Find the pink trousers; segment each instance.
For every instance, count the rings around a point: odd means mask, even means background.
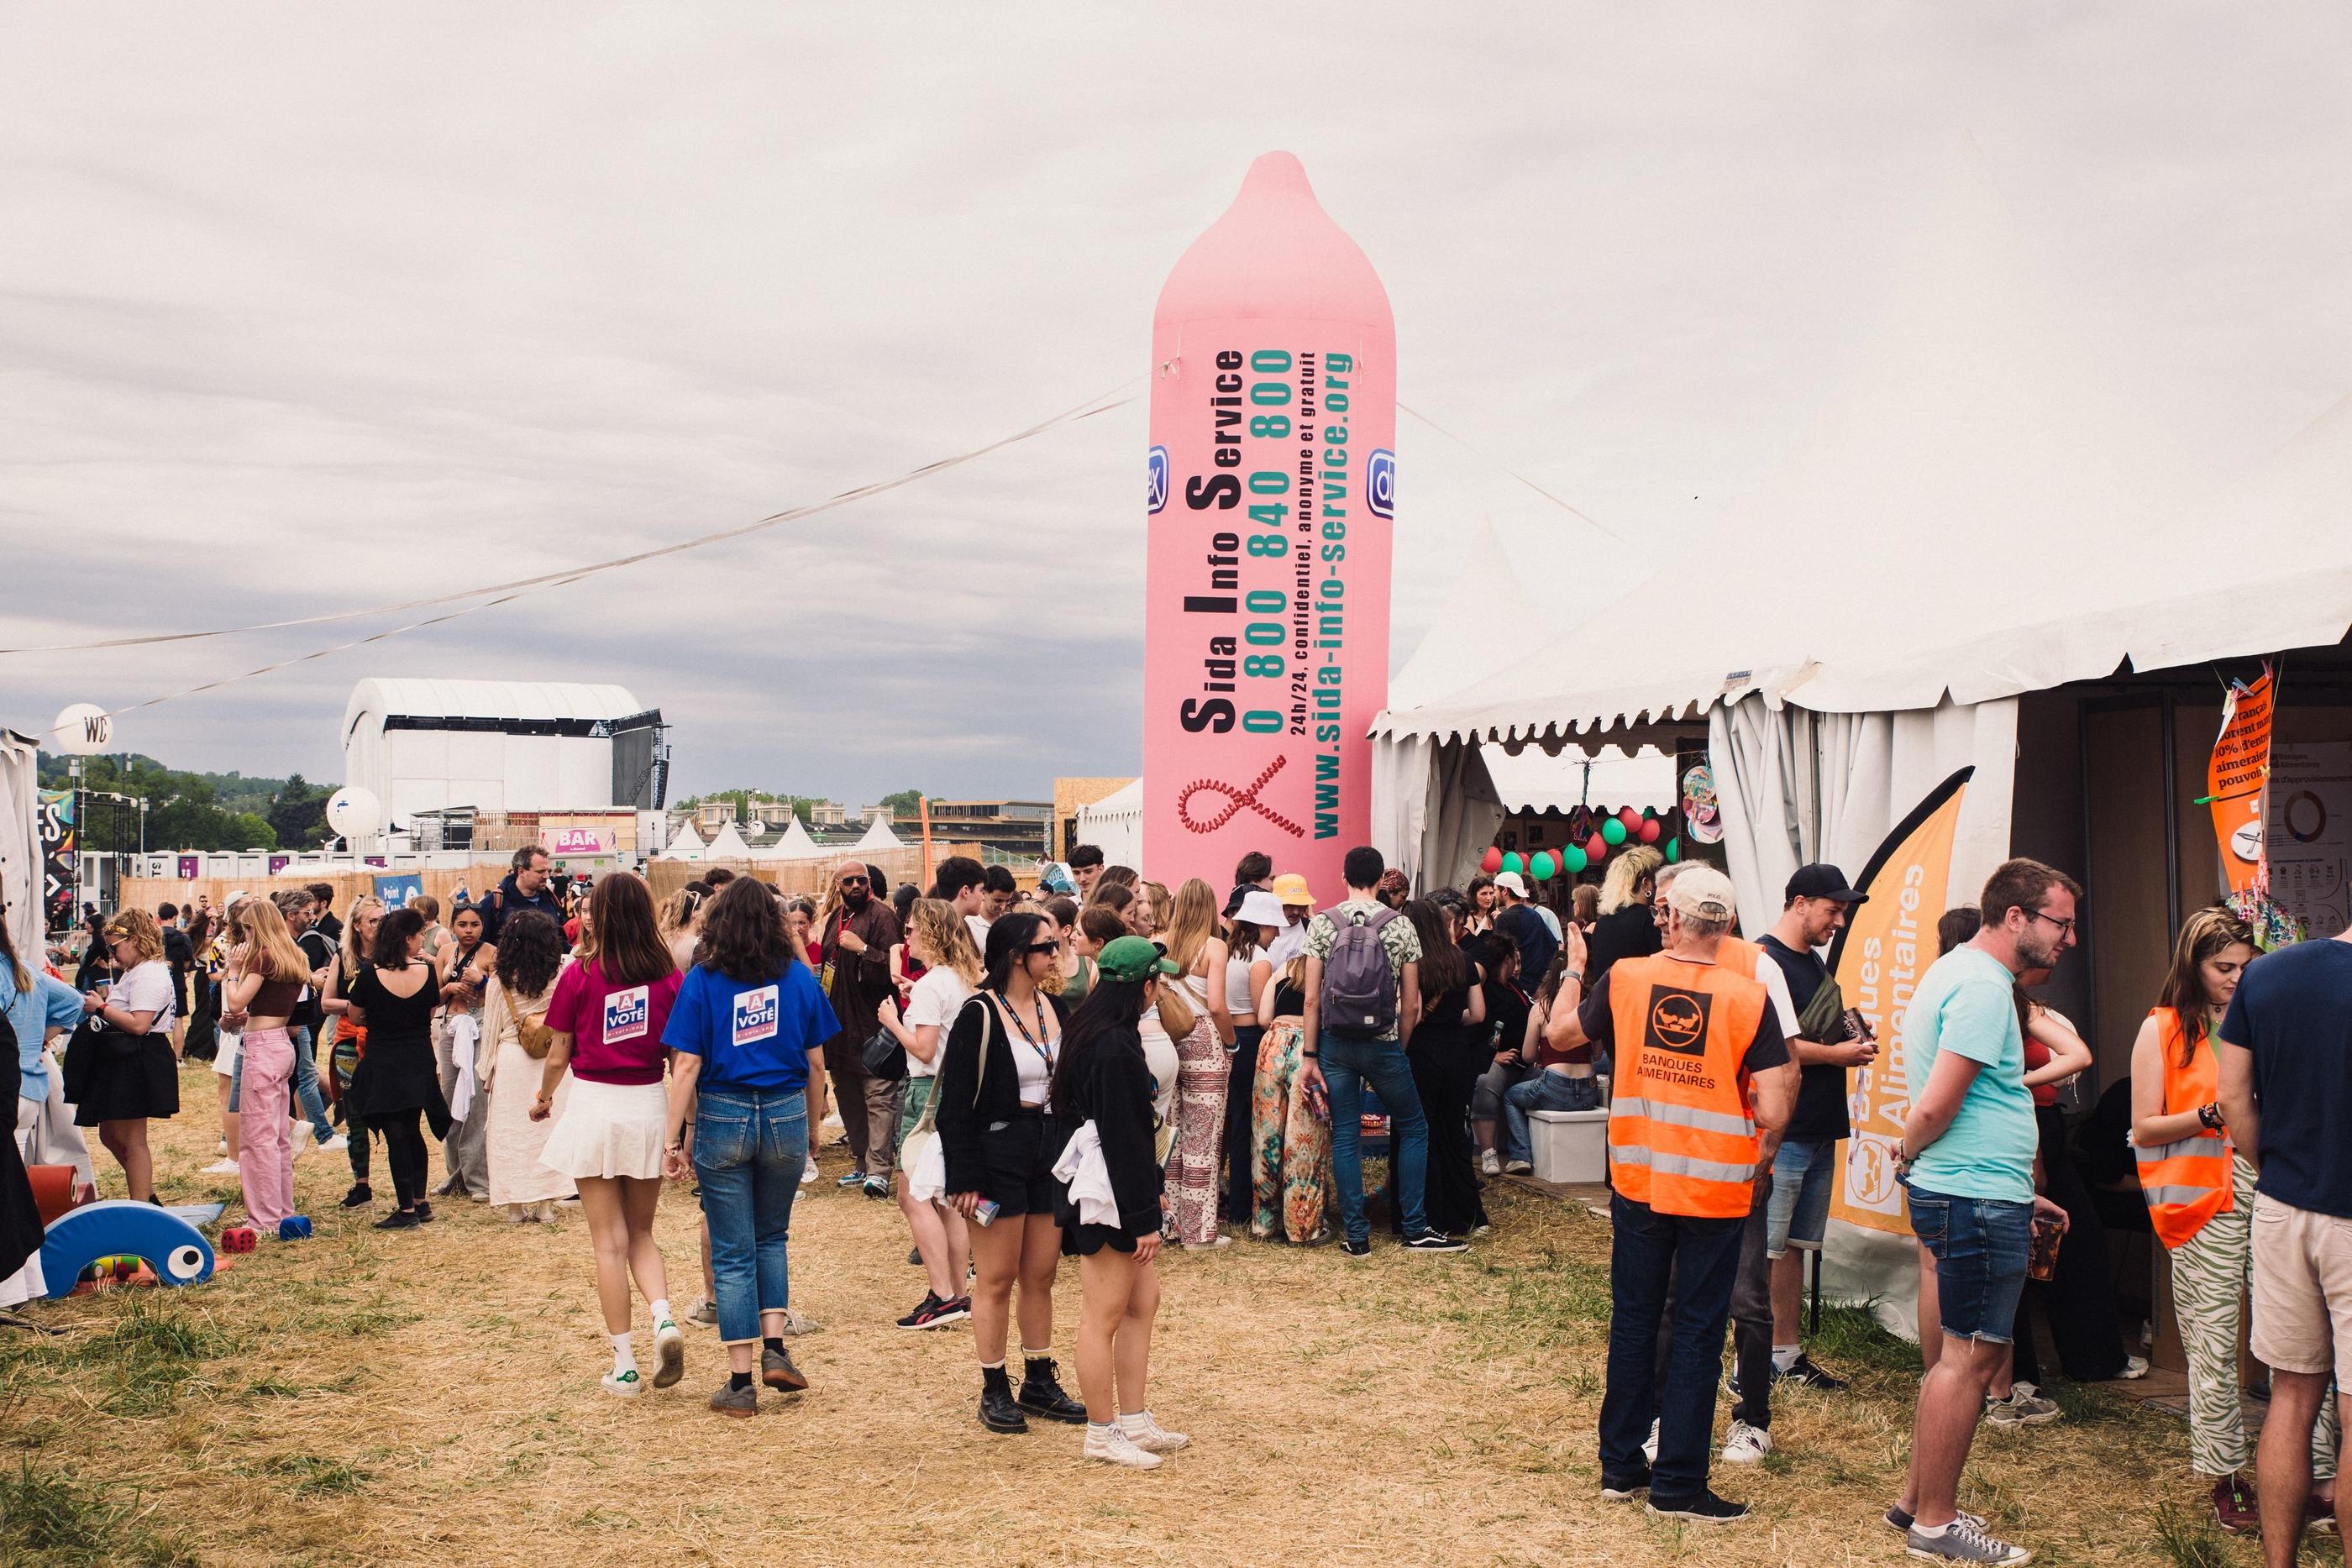
[[[245,1204],[252,1224],[260,1232],[274,1236],[281,1220],[293,1213],[292,1149],[289,1133],[290,1087],[294,1063],[292,1039],[285,1029],[248,1029],[242,1037],[240,1109],[240,1177]]]

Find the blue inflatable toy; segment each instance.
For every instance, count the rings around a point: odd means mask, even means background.
[[[82,1270],[100,1257],[137,1256],[147,1262],[162,1286],[179,1287],[207,1281],[215,1271],[215,1253],[201,1233],[185,1219],[151,1204],[110,1199],[73,1208],[47,1228],[39,1259],[50,1300],[70,1295]]]

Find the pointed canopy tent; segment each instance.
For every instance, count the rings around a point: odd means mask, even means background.
[[[752,858],[763,861],[794,861],[818,858],[828,852],[813,839],[798,817],[793,816],[786,828],[773,841],[752,850]]]
[[[1474,751],[1477,742],[1585,750],[1708,736],[1746,924],[1760,929],[1795,863],[1818,857],[1856,869],[1907,806],[1957,766],[1976,763],[1952,873],[1963,887],[2008,852],[2018,695],[2088,679],[2340,640],[2352,618],[2352,530],[2344,520],[2352,462],[2352,409],[2340,404],[2249,485],[2232,493],[2196,468],[2073,343],[1972,157],[1949,180],[1915,263],[1839,393],[1759,495],[1641,586],[1588,616],[1571,608],[1506,666],[1376,720],[1375,815],[1391,857],[1435,882],[1452,879],[1500,810]]]
[[[878,815],[871,819],[864,834],[852,848],[853,852],[885,851],[907,847],[892,830],[887,820]]]
[[[741,836],[735,823],[730,821],[725,824],[711,840],[707,853],[707,858],[717,860],[747,860],[751,858],[751,851]]]
[[[682,823],[677,833],[669,841],[661,852],[663,858],[690,861],[698,861],[706,857],[707,852],[705,844],[690,822]]]

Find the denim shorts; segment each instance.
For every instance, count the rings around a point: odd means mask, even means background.
[[[1785,1140],[1778,1147],[1772,1167],[1772,1186],[1768,1207],[1766,1252],[1772,1260],[1783,1256],[1792,1242],[1800,1248],[1820,1249],[1824,1237],[1831,1200],[1837,1146],[1835,1140],[1809,1141]]]
[[[1936,1260],[1941,1327],[1946,1336],[2004,1343],[2012,1343],[2016,1314],[2027,1272],[2032,1204],[1947,1195],[1908,1185],[1911,1222],[1915,1235]]]

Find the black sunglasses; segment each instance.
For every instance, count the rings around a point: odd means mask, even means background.
[[[854,885],[858,886],[867,885],[869,879],[865,876],[845,876],[840,879],[840,885],[845,887]]]
[[[1059,942],[1049,940],[1029,944],[1020,949],[1024,954],[1033,956],[1055,953],[1059,950]]]

